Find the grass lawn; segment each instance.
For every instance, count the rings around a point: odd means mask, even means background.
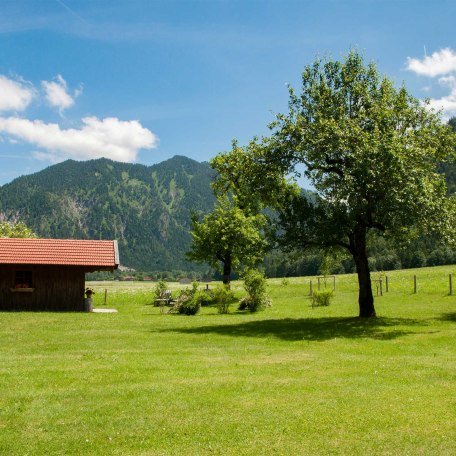
[[[198,316],[163,315],[150,304],[152,283],[95,283],[95,307],[103,307],[103,288],[108,288],[108,307],[117,308],[117,314],[3,312],[0,316],[0,455],[196,455],[215,454],[232,455],[249,454],[456,455],[456,296],[448,296],[448,274],[453,272],[456,289],[456,266],[389,272],[389,292],[375,299],[378,318],[367,322],[354,318],[358,313],[356,276],[338,276],[335,300],[329,307],[311,308],[308,296],[309,278],[273,279],[268,282],[273,307],[257,314],[239,313],[234,307],[229,315],[217,315],[215,308],[204,308]],[[418,293],[413,295],[413,274],[417,275]],[[241,295],[240,283],[234,285]]]

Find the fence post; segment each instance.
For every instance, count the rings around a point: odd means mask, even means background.
[[[336,291],[336,278],[334,274],[333,279],[333,290]]]
[[[414,275],[414,294],[418,293],[417,292],[417,282],[416,275]]]
[[[312,280],[310,280],[309,291],[309,296],[313,296],[313,285]]]
[[[452,274],[449,274],[449,295],[451,296],[453,294],[452,279]]]
[[[104,304],[106,307],[107,301],[107,289],[105,289],[104,298]]]
[[[387,292],[389,291],[388,276],[385,276],[385,291]]]
[[[320,277],[317,277],[318,285],[318,291],[320,291]]]
[[[382,281],[381,277],[379,280],[380,292],[380,296],[383,296]]]

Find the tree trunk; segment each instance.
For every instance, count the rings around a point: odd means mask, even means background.
[[[223,263],[223,284],[229,286],[230,284],[230,280],[232,264],[231,256],[232,255],[228,254],[225,256],[225,260]]]
[[[376,316],[374,305],[374,301],[367,255],[366,242],[366,233],[365,229],[361,229],[354,235],[354,244],[353,257],[356,265],[359,287],[359,317],[368,318]]]

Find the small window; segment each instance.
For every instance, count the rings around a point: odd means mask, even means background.
[[[16,271],[15,274],[15,288],[31,288],[33,287],[32,276],[32,271]]]

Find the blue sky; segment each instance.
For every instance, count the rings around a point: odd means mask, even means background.
[[[404,83],[417,98],[432,98],[434,107],[443,107],[445,119],[456,114],[456,2],[443,0],[349,1],[156,1],[2,0],[0,13],[0,185],[68,158],[87,159],[103,156],[123,161],[153,164],[179,154],[203,161],[229,149],[233,137],[244,143],[255,135],[267,134],[267,126],[275,113],[287,111],[287,83],[298,86],[302,69],[319,55],[341,58],[354,46],[399,84]]]

